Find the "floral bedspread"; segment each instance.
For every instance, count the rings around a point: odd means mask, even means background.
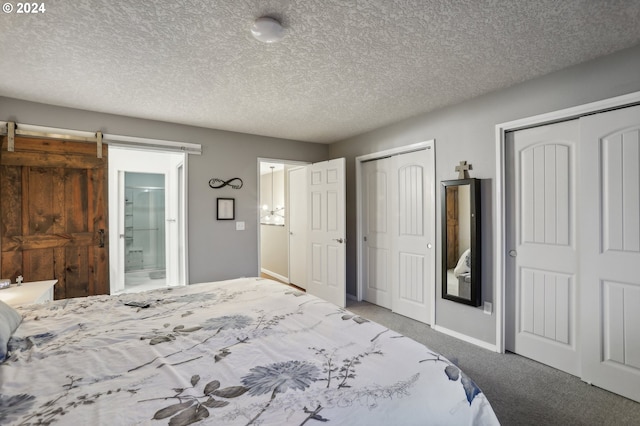
[[[114,425],[152,424],[309,425],[327,423],[334,425],[497,424],[497,419],[482,391],[451,362],[417,342],[320,299],[275,282],[257,277],[115,296],[97,296],[59,301],[19,308],[25,319],[9,342],[10,356],[0,367],[0,424],[105,424]],[[149,303],[147,308],[128,306],[126,302]]]

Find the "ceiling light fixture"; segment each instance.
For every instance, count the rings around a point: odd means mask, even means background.
[[[284,36],[284,29],[278,20],[264,16],[256,19],[251,29],[252,36],[261,42],[270,43],[274,43],[280,41]]]

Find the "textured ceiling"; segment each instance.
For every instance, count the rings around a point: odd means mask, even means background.
[[[333,142],[640,43],[640,0],[255,0],[187,0],[181,1],[45,0],[45,13],[28,15],[0,13],[0,95],[15,98],[115,114],[306,141]],[[279,18],[288,32],[280,43],[268,45],[254,40],[249,31],[254,18],[265,15]]]

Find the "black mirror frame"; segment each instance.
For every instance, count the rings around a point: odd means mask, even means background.
[[[442,298],[477,307],[481,305],[481,279],[482,275],[481,260],[481,216],[480,179],[470,178],[468,179],[459,179],[455,180],[441,181],[441,214],[442,248]],[[470,299],[468,299],[453,295],[447,294],[447,231],[446,220],[447,216],[446,195],[447,186],[470,185],[470,234],[471,240],[470,244],[471,252],[471,284]]]

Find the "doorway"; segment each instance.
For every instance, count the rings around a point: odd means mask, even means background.
[[[124,229],[124,237],[125,291],[131,291],[150,288],[157,288],[166,285],[166,250],[165,201],[165,175],[157,173],[147,173],[125,172]]]
[[[307,221],[306,216],[306,163],[291,161],[271,159],[258,159],[259,181],[259,248],[260,274],[287,283],[293,284],[301,288],[306,289],[306,240],[305,233]]]
[[[110,151],[109,179],[110,215],[111,227],[116,231],[111,233],[111,293],[138,292],[153,289],[186,284],[185,231],[184,214],[186,207],[185,169],[186,155],[181,153],[146,150],[113,146]]]
[[[346,303],[346,260],[345,158],[338,158],[313,164],[280,160],[258,159],[259,181],[259,222],[260,272],[284,282],[302,288],[310,293],[343,307]],[[282,271],[286,271],[286,276],[267,268],[274,254],[278,254]],[[282,165],[282,177],[278,176],[277,168],[270,168],[274,165]],[[284,218],[272,218],[277,213],[283,214]],[[284,192],[284,205],[279,194]],[[273,238],[276,233],[281,236],[277,239]],[[275,239],[270,244],[269,238]]]

